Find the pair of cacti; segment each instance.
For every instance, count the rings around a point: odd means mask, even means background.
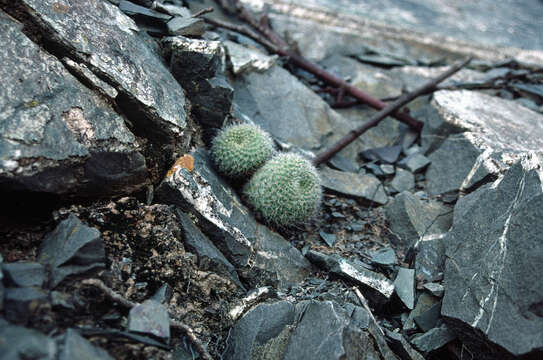
[[[273,142],[269,134],[256,126],[247,124],[229,126],[222,130],[214,139],[211,149],[212,157],[219,171],[235,180],[251,177],[242,191],[252,208],[262,215],[264,219],[270,223],[281,226],[292,225],[303,222],[314,216],[319,209],[322,193],[320,182],[316,169],[310,162],[298,155],[285,153],[275,154]]]

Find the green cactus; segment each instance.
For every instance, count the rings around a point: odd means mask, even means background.
[[[245,186],[244,191],[247,200],[254,210],[261,214],[266,221],[275,225],[284,226],[294,225],[306,221],[315,215],[319,209],[322,196],[322,191],[319,177],[315,168],[310,162],[298,155],[292,154],[278,154],[257,171]]]
[[[274,152],[273,142],[270,135],[257,126],[246,124],[228,126],[220,132],[213,140],[211,148],[211,155],[219,171],[225,175],[233,179],[237,179],[250,176],[268,160],[271,158]]]

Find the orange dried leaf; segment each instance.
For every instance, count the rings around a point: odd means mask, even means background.
[[[170,176],[179,169],[181,168],[185,168],[186,169],[190,172],[192,172],[194,168],[194,157],[188,154],[186,154],[177,159],[173,166],[171,167],[166,176],[168,177]]]

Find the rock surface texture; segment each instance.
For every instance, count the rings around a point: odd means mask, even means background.
[[[543,84],[543,48],[540,36],[543,1],[508,1],[288,0],[193,1],[171,0],[0,0],[0,307],[0,360],[76,359],[387,360],[543,359]],[[379,106],[356,102],[352,91],[332,75],[386,103],[427,82],[468,54],[475,58],[452,77],[401,110],[425,124],[421,132],[389,116],[317,168],[297,176],[297,164],[321,157],[322,151],[368,121]],[[275,55],[265,41],[268,24],[299,55],[314,62],[314,66],[300,66],[298,57]],[[265,131],[261,160],[253,164],[256,139],[253,131],[229,136],[216,151],[224,128],[254,129],[255,124]],[[256,37],[243,17],[254,15],[258,24]],[[295,201],[294,191],[306,202]],[[236,15],[242,4],[248,11]]]

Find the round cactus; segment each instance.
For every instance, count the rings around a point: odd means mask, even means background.
[[[278,154],[257,171],[245,186],[244,193],[250,205],[270,223],[281,226],[292,225],[306,221],[315,215],[319,208],[322,196],[322,191],[319,177],[315,168],[310,162],[298,155],[292,154]]]
[[[220,132],[213,140],[211,151],[212,157],[219,171],[231,178],[236,179],[250,176],[268,160],[271,158],[274,152],[273,142],[270,135],[257,126],[246,124],[240,124],[227,127]]]

